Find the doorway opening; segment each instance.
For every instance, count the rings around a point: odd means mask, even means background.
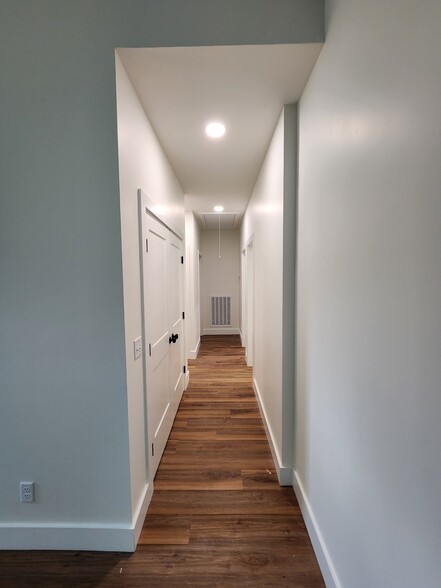
[[[245,278],[246,282],[245,287],[245,310],[246,340],[246,361],[248,366],[251,367],[254,365],[254,306],[255,289],[254,270],[254,241],[252,237],[246,246],[245,255]]]
[[[133,342],[139,340],[142,322],[141,273],[139,265],[139,242],[136,191],[140,187],[154,202],[157,215],[165,213],[185,236],[187,257],[184,270],[193,272],[187,281],[191,293],[182,309],[185,314],[185,355],[180,367],[186,369],[186,360],[197,354],[204,329],[198,322],[201,307],[205,320],[210,309],[208,296],[228,297],[224,282],[198,299],[198,279],[206,283],[208,263],[205,248],[201,246],[203,229],[195,217],[201,212],[222,205],[225,211],[239,211],[244,217],[235,228],[238,235],[235,251],[237,300],[237,329],[246,343],[248,364],[253,368],[253,384],[264,421],[278,475],[285,470],[288,485],[292,479],[292,466],[283,447],[292,445],[293,415],[286,397],[293,396],[293,386],[282,359],[288,336],[285,315],[294,313],[291,296],[285,295],[284,272],[293,272],[293,266],[285,255],[295,225],[287,207],[296,197],[296,150],[287,150],[288,141],[296,141],[295,107],[320,51],[322,44],[301,44],[292,46],[188,47],[137,49],[117,49],[116,61],[117,112],[122,256],[128,411],[128,424],[130,436],[131,482],[133,505],[141,500],[144,508],[148,501],[148,486],[152,479],[149,470],[149,447],[143,442],[148,424],[141,421],[147,407],[142,386],[150,387],[145,381],[140,356],[133,357]],[[208,143],[204,131],[206,119],[215,115],[214,106],[227,126],[224,141]],[[245,247],[246,271],[240,271],[240,250]],[[193,234],[187,230],[187,217],[192,217]],[[240,315],[241,291],[246,293]],[[144,358],[150,341],[144,339]],[[219,324],[208,327],[220,334]],[[235,318],[232,314],[228,334],[233,327]],[[222,246],[221,260],[226,255]]]

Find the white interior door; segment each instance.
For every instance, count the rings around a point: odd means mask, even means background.
[[[168,229],[145,212],[143,220],[145,245],[143,255],[143,292],[144,326],[145,340],[147,344],[146,365],[147,411],[148,439],[148,451],[150,455],[150,474],[153,479],[168,437],[172,422],[170,383],[169,379],[170,363],[170,355],[168,309],[167,297],[163,294],[167,292],[169,278],[167,270],[169,240]]]
[[[248,243],[246,251],[246,333],[246,362],[248,366],[254,366],[254,249],[252,241]]]
[[[183,266],[182,261],[182,241],[174,234],[170,232],[168,250],[168,290],[167,294],[168,302],[168,315],[170,336],[171,340],[170,347],[170,384],[172,401],[174,410],[178,407],[184,388],[183,358],[184,350],[183,310],[182,291],[183,280],[182,271]]]
[[[201,301],[201,264],[202,266],[201,260],[202,258],[199,250],[197,250],[197,255],[196,278],[196,289],[195,293],[196,301],[196,309],[199,309],[196,319],[196,334],[197,336],[196,338],[198,341],[202,333],[201,330],[201,311],[202,313],[201,306],[202,306]]]
[[[183,266],[181,262],[182,250],[182,241],[162,222],[150,214],[144,201],[145,196],[141,191],[140,200],[142,272],[143,329],[145,355],[145,385],[146,399],[147,453],[149,457],[149,478],[153,479],[162,456],[183,391],[185,382],[183,372],[184,364],[183,303]]]

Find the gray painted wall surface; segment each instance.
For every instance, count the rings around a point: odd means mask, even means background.
[[[114,47],[143,46],[308,42],[323,42],[323,1],[215,0],[121,0],[61,2],[57,0],[3,0],[0,6],[0,277],[0,356],[1,360],[0,463],[0,521],[13,523],[48,522],[129,524],[131,520],[127,406],[125,367],[116,124]],[[17,499],[19,480],[36,480],[38,503],[24,509]]]

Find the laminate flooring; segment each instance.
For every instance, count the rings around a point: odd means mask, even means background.
[[[132,554],[81,552],[0,552],[0,586],[46,586],[195,587],[262,587],[323,588],[324,583],[292,488],[279,486],[270,451],[252,387],[252,370],[246,366],[243,349],[238,336],[207,336],[202,338],[201,348],[197,359],[189,362],[190,384],[184,394],[154,482],[154,491],[136,552]]]

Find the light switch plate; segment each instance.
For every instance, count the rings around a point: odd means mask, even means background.
[[[134,340],[134,358],[135,360],[139,358],[142,354],[142,339],[143,338],[139,337],[138,338]]]

